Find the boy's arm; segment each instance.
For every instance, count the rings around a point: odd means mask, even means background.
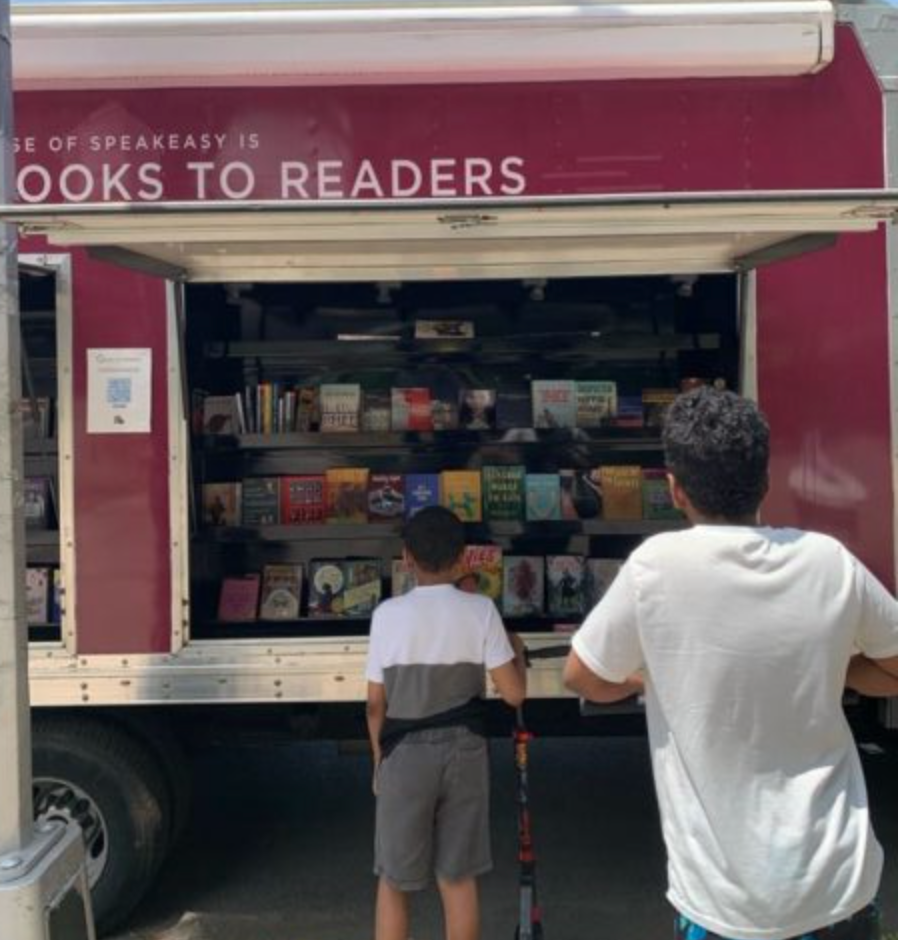
[[[526,695],[527,677],[527,670],[524,645],[519,636],[510,632],[506,634],[514,652],[514,658],[500,666],[488,670],[492,682],[503,701],[511,707],[516,708],[523,704]]]
[[[374,761],[375,769],[380,763],[382,755],[381,750],[380,737],[386,715],[387,705],[385,690],[385,686],[380,683],[368,681],[367,688],[367,698],[366,713],[367,723]]]
[[[644,694],[645,687],[643,678],[637,674],[630,675],[623,683],[611,682],[602,678],[586,666],[578,656],[576,652],[572,650],[569,655],[564,668],[564,683],[566,687],[588,701],[601,704],[611,704],[638,695]]]
[[[846,681],[846,687],[866,696],[873,697],[885,697],[898,696],[898,657],[892,657],[878,660],[869,658],[863,655],[856,655],[850,660]]]

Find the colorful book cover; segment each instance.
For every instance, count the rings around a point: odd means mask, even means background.
[[[586,569],[584,557],[575,555],[551,555],[546,557],[546,574],[548,609],[549,615],[558,617],[575,616],[582,616],[585,610],[586,601],[585,588],[585,575]]]
[[[245,622],[257,620],[261,579],[259,573],[253,573],[238,577],[229,577],[224,579],[222,583],[218,611],[218,620],[224,622]]]
[[[642,472],[642,490],[643,518],[650,520],[674,520],[683,519],[683,514],[673,504],[668,479],[667,471],[661,468],[644,468]]]
[[[667,411],[675,399],[678,393],[676,389],[662,388],[654,388],[652,389],[644,389],[642,393],[642,399],[644,418],[644,424],[645,428],[662,429]]]
[[[459,407],[457,402],[438,398],[434,398],[431,403],[432,423],[434,431],[442,431],[457,430],[460,425]]]
[[[587,596],[590,609],[596,605],[604,596],[623,565],[623,561],[619,559],[601,558],[589,558],[587,562]]]
[[[438,320],[415,320],[415,339],[470,339],[474,337],[474,321],[447,319]]]
[[[50,572],[48,568],[38,568],[28,567],[26,571],[26,586],[25,597],[26,621],[28,625],[43,625],[48,623],[50,590]]]
[[[275,621],[295,620],[299,618],[303,578],[303,567],[298,564],[272,564],[264,566],[263,573],[259,619]]]
[[[382,568],[379,559],[354,559],[345,561],[343,565],[346,584],[343,599],[343,616],[354,617],[366,617],[371,615],[382,598]]]
[[[390,390],[369,390],[364,392],[362,418],[362,431],[374,433],[390,432],[392,425],[392,396]]]
[[[609,381],[590,380],[592,381],[576,381],[577,409],[576,423],[579,428],[597,428],[607,425],[612,422],[617,412],[617,382]]]
[[[207,395],[203,402],[203,433],[207,435],[234,435],[238,433],[237,415],[234,394],[224,396],[216,395]]]
[[[393,431],[429,431],[433,429],[431,405],[431,396],[429,388],[417,387],[413,388],[393,388],[391,395],[391,423]]]
[[[470,388],[462,391],[460,396],[459,411],[459,428],[467,430],[489,430],[496,427],[496,389]]]
[[[416,585],[416,579],[413,571],[402,558],[392,559],[391,574],[391,595],[394,597],[403,595],[413,590]]]
[[[319,391],[320,421],[320,430],[324,433],[358,432],[359,428],[359,420],[361,408],[361,387],[357,384],[322,384]]]
[[[404,482],[401,474],[370,473],[368,483],[368,519],[372,522],[389,522],[403,518],[405,510],[405,503]]]
[[[602,493],[603,518],[612,521],[626,521],[641,520],[643,511],[642,490],[642,468],[638,466],[607,466],[600,468],[600,478]]]
[[[346,585],[343,562],[334,560],[315,560],[310,563],[309,576],[309,617],[326,617],[343,616],[343,597]]]
[[[242,480],[242,525],[250,527],[277,525],[280,520],[280,480],[275,477],[255,477]]]
[[[440,482],[441,504],[451,511],[463,522],[482,522],[482,499],[481,476],[480,471],[457,470],[455,471],[442,471]]]
[[[503,561],[503,580],[502,609],[503,615],[510,618],[542,615],[545,603],[545,579],[544,568],[545,562],[543,556],[504,556]]]
[[[406,518],[410,518],[422,509],[436,505],[441,505],[440,496],[440,474],[406,474],[405,479],[405,510]]]
[[[576,426],[577,414],[577,395],[576,382],[569,380],[535,380],[531,383],[533,427],[542,429],[563,428],[572,428]]]
[[[517,389],[513,388],[498,390],[496,406],[496,427],[500,430],[507,430],[524,429],[532,427],[533,419],[533,401],[530,387]]]
[[[561,492],[561,510],[562,520],[586,520],[600,517],[602,508],[600,474],[599,469],[578,469],[564,469],[559,472]]]
[[[26,529],[33,530],[45,530],[49,528],[50,520],[50,480],[46,477],[27,477],[23,483],[24,516]]]
[[[240,482],[227,482],[223,483],[208,483],[203,485],[202,492],[203,521],[206,526],[227,527],[241,526],[241,502],[242,486]]]
[[[501,547],[492,545],[467,545],[464,551],[461,568],[462,573],[457,583],[460,589],[488,596],[498,604],[502,596],[502,577],[503,571]]]
[[[642,395],[631,396],[619,395],[617,405],[617,414],[613,421],[614,427],[627,428],[644,428],[644,415]]]
[[[368,487],[369,471],[365,468],[337,468],[326,471],[327,519],[328,523],[347,524],[359,524],[368,522]]]
[[[562,519],[560,478],[558,474],[526,474],[525,481],[526,518],[529,522],[545,521],[556,521]]]
[[[280,480],[281,504],[281,525],[319,524],[325,522],[327,509],[326,480],[324,475],[316,474],[284,476]]]
[[[486,466],[482,469],[483,513],[487,521],[522,521],[525,516],[525,479],[526,471],[524,466]]]

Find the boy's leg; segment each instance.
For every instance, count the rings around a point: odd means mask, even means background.
[[[479,894],[476,878],[472,877],[458,881],[451,881],[437,879],[443,907],[446,930],[446,940],[479,940],[480,932]]]
[[[375,940],[408,940],[409,914],[408,895],[391,885],[383,875],[379,881],[376,909]]]

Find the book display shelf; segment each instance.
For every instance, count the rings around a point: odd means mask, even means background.
[[[191,568],[193,638],[365,636],[375,603],[412,586],[400,560],[402,523],[424,505],[445,504],[465,522],[469,548],[459,586],[491,595],[511,627],[526,633],[572,630],[608,587],[623,560],[644,538],[685,525],[668,499],[660,435],[665,407],[681,389],[701,382],[737,385],[736,297],[731,279],[705,278],[684,289],[669,278],[564,280],[538,286],[521,281],[450,283],[193,287],[188,290],[187,351],[192,413],[194,509]]]

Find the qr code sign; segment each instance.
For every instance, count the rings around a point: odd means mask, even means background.
[[[132,382],[130,378],[115,378],[108,381],[106,393],[107,401],[110,405],[117,406],[128,405],[132,399]]]

